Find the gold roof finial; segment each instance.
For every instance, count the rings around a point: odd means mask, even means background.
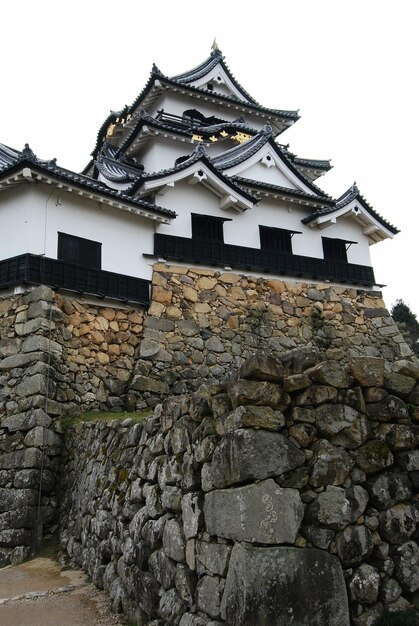
[[[218,45],[216,41],[216,38],[214,38],[213,43],[211,47],[212,52],[219,51],[219,49]]]

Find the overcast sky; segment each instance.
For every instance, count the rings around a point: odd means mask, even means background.
[[[376,281],[387,285],[383,293],[388,307],[401,297],[419,317],[419,295],[417,274],[419,213],[417,195],[413,190],[418,178],[419,101],[418,74],[418,3],[414,0],[292,0],[247,2],[232,0],[202,2],[161,0],[157,2],[92,0],[53,1],[47,0],[3,0],[0,7],[2,55],[0,109],[0,142],[20,150],[27,141],[40,158],[58,158],[58,164],[80,172],[89,159],[99,129],[110,110],[118,110],[135,99],[148,78],[153,61],[168,76],[188,70],[206,59],[215,36],[231,71],[246,90],[263,105],[274,108],[300,109],[301,120],[278,139],[301,157],[330,158],[334,168],[317,182],[326,191],[337,198],[356,180],[362,194],[376,210],[402,231],[394,240],[376,244],[371,249]]]

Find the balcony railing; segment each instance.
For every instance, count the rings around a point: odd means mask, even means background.
[[[148,305],[150,300],[150,281],[103,270],[94,269],[41,256],[30,254],[26,254],[0,261],[0,289],[21,284],[44,284],[57,289],[66,289],[81,294],[88,294],[102,298],[106,297]]]
[[[296,255],[227,244],[210,240],[199,240],[160,234],[155,234],[154,245],[154,254],[169,259],[196,264],[203,264],[217,266],[224,266],[251,271],[257,271],[286,276],[304,278],[310,280],[315,280],[335,282],[366,286],[372,286],[376,284],[372,267],[343,262]]]

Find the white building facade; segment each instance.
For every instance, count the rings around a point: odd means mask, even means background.
[[[278,141],[279,136],[298,120],[298,112],[262,107],[247,93],[230,72],[219,49],[213,49],[209,58],[189,72],[168,79],[154,65],[148,83],[131,106],[110,115],[101,127],[91,161],[82,174],[71,172],[50,161],[39,160],[28,146],[20,152],[0,144],[0,289],[10,289],[17,285],[43,283],[59,288],[101,297],[148,304],[153,262],[157,259],[231,270],[265,276],[269,275],[298,280],[352,285],[370,289],[376,286],[368,247],[399,232],[368,204],[355,185],[335,200],[326,194],[313,182],[330,169],[330,161],[299,158]]]

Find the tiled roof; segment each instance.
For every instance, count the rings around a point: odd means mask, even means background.
[[[111,181],[123,183],[130,183],[133,181],[138,179],[141,175],[141,171],[126,165],[120,161],[110,159],[106,157],[102,157],[95,162],[95,166],[100,173],[107,179]]]
[[[218,169],[222,170],[230,168],[246,160],[258,152],[269,140],[272,135],[272,130],[269,125],[265,125],[265,127],[251,139],[244,143],[234,147],[212,158],[212,162]]]
[[[240,186],[247,187],[255,190],[266,191],[278,194],[279,195],[287,195],[300,198],[305,200],[309,200],[317,204],[321,204],[327,207],[331,204],[334,205],[335,201],[333,199],[324,197],[320,198],[313,196],[313,195],[303,191],[280,186],[265,182],[258,181],[238,176],[233,176],[232,179],[237,182]]]
[[[330,162],[330,160],[322,160],[310,159],[299,157],[287,151],[287,156],[292,160],[295,165],[320,170],[329,171],[333,167]]]
[[[268,141],[275,152],[289,168],[306,186],[312,190],[314,194],[323,198],[330,197],[318,187],[298,169],[288,157],[286,152],[274,141],[272,129],[268,123],[260,132],[251,139],[244,143],[228,150],[217,156],[212,159],[213,164],[219,169],[223,170],[231,168],[243,162],[258,152]]]
[[[117,156],[118,148],[105,142],[100,153],[98,158],[94,163],[95,167],[103,176],[109,180],[123,183],[125,182],[130,183],[142,176],[143,170],[142,166],[139,167],[126,162],[122,155],[119,157]]]
[[[95,146],[91,154],[93,157],[97,154],[101,147],[101,143],[105,137],[109,124],[114,123],[118,117],[124,117],[128,114],[133,114],[146,97],[152,90],[157,79],[168,87],[181,88],[192,94],[200,96],[204,94],[216,100],[228,103],[232,103],[236,106],[245,107],[251,111],[259,112],[277,119],[288,120],[295,123],[299,118],[298,111],[292,110],[284,110],[267,108],[257,103],[237,82],[224,62],[219,51],[214,51],[214,57],[212,56],[197,68],[191,70],[191,74],[199,69],[202,71],[207,62],[222,63],[224,69],[236,86],[250,102],[241,101],[232,96],[228,96],[215,92],[208,92],[208,90],[190,86],[186,81],[186,77],[189,73],[182,74],[172,78],[166,77],[154,63],[148,80],[144,87],[134,101],[131,106],[126,106],[121,111],[115,112],[111,112],[99,129]],[[90,168],[91,161],[84,170],[85,173]]]
[[[210,56],[202,63],[188,72],[172,77],[172,80],[176,80],[177,82],[186,84],[195,81],[209,73],[217,64],[220,64],[227,75],[236,88],[243,96],[248,101],[254,104],[258,104],[256,100],[239,84],[224,61],[224,58],[219,48],[212,51]]]
[[[175,120],[155,118],[142,109],[139,113],[137,122],[124,140],[119,148],[117,148],[117,153],[121,153],[126,150],[138,134],[141,129],[144,125],[150,126],[156,129],[191,138],[193,134],[201,134],[209,136],[226,129],[231,129],[248,133],[256,133],[256,129],[251,129],[249,125],[244,121],[234,121],[232,122],[226,121],[222,123],[210,125],[201,125],[197,123],[188,128],[186,121],[182,128],[182,124],[176,124]]]
[[[322,209],[318,209],[309,216],[303,219],[302,222],[306,224],[326,215],[330,215],[346,206],[351,202],[356,199],[366,211],[368,213],[384,227],[392,233],[396,234],[400,231],[394,226],[388,222],[378,213],[372,207],[360,193],[355,182],[347,191],[338,198],[332,207]]]
[[[0,172],[14,163],[19,160],[20,156],[19,152],[3,144],[0,144]]]
[[[10,173],[27,165],[35,167],[47,174],[58,179],[90,191],[94,190],[101,194],[112,198],[121,202],[125,202],[138,207],[144,208],[153,213],[169,217],[175,217],[176,213],[168,209],[158,206],[146,201],[138,199],[132,197],[124,191],[116,190],[111,189],[104,184],[90,177],[76,173],[56,165],[56,160],[45,161],[38,159],[27,143],[21,153],[0,144],[0,158],[1,162],[8,160],[8,163],[0,171],[2,177],[6,174]]]
[[[237,106],[244,107],[270,115],[277,118],[288,119],[296,122],[299,118],[298,111],[271,109],[252,102],[240,101],[233,97],[214,92],[208,92],[208,90],[195,87],[180,82],[175,79],[171,79],[163,75],[157,67],[153,65],[152,71],[146,84],[131,106],[125,112],[133,113],[151,90],[156,80],[158,80],[169,87],[179,87],[193,94],[205,95],[214,99],[232,103]]]
[[[245,107],[249,108],[251,110],[259,111],[277,118],[288,119],[296,122],[299,118],[298,111],[273,109],[251,102],[242,101],[230,96],[215,92],[209,92],[205,89],[200,88],[189,85],[183,85],[175,80],[164,77],[160,77],[161,82],[165,82],[170,86],[181,86],[192,93],[202,94],[202,93],[215,99],[220,99],[226,102],[230,102],[240,106],[240,108]]]
[[[205,147],[201,145],[199,145],[188,158],[171,168],[161,170],[161,171],[149,174],[144,174],[141,180],[133,184],[131,188],[128,191],[132,193],[141,187],[142,184],[148,180],[157,180],[185,170],[193,164],[199,161],[206,165],[215,176],[221,180],[234,191],[252,202],[255,204],[260,201],[239,185],[231,178],[226,176],[217,168],[213,164],[209,158],[207,157]]]

